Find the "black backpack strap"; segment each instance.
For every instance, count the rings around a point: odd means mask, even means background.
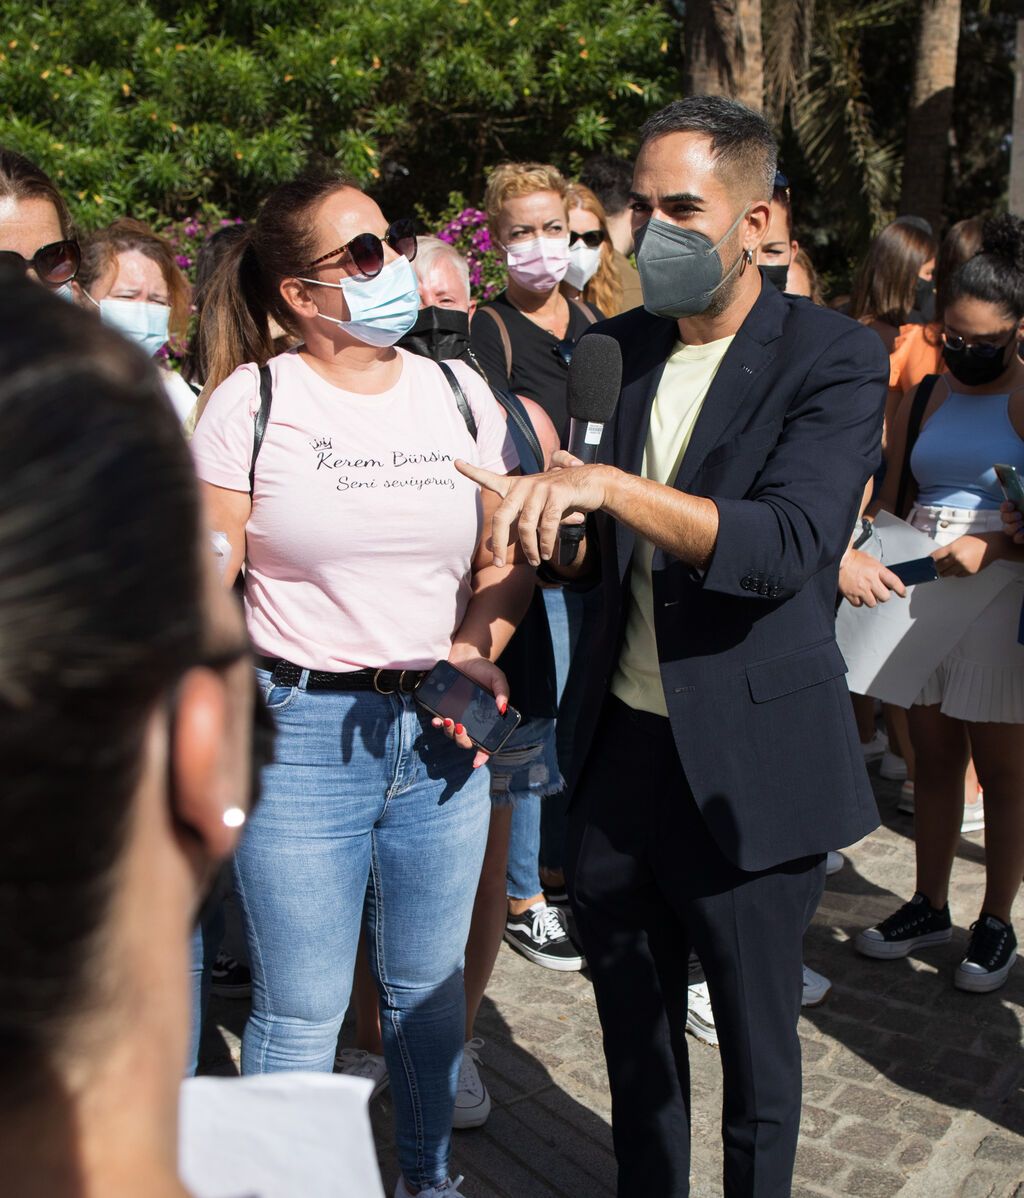
[[[454,396],[461,415],[472,438],[476,441],[478,433],[477,425],[468,401],[455,373],[445,361],[439,361],[438,365],[445,376]]]
[[[523,474],[542,473],[545,469],[545,455],[527,411],[520,398],[512,393],[492,388],[493,393],[507,414],[510,433],[517,450]],[[532,464],[527,460],[527,456],[533,459]]]
[[[253,446],[249,478],[249,490],[252,497],[254,486],[256,462],[263,442],[270,415],[272,403],[272,380],[269,365],[263,365],[259,367],[260,381],[259,391],[260,395],[260,406],[255,418]]]
[[[911,465],[911,455],[919,435],[925,410],[939,377],[936,373],[925,376],[919,384],[913,400],[908,423],[906,444],[901,469],[895,509],[895,514],[902,519],[906,514],[906,509],[909,498],[912,478]]]

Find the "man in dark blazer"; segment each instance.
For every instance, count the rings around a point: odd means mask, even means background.
[[[634,216],[645,305],[595,327],[621,345],[624,378],[615,417],[604,429],[598,464],[584,467],[564,454],[548,474],[507,480],[461,464],[460,469],[505,497],[493,524],[494,554],[500,561],[513,528],[530,560],[551,568],[560,521],[587,513],[588,532],[571,574],[603,584],[603,620],[590,641],[591,685],[578,730],[576,784],[567,860],[570,890],[597,997],[611,1086],[620,1198],[681,1198],[689,1192],[689,1079],[684,1035],[688,953],[695,948],[705,970],[719,1035],[724,1076],[725,1194],[778,1198],[789,1194],[800,1116],[801,941],[823,887],[825,853],[865,836],[878,825],[834,633],[838,563],[851,538],[864,485],[877,466],[888,365],[878,337],[846,317],[777,291],[750,262],[766,228],[776,166],[774,142],[763,118],[722,97],[693,97],[670,105],[645,125],[634,180]]]

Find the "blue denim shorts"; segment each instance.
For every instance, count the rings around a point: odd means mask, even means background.
[[[541,798],[558,793],[565,787],[558,765],[555,720],[550,718],[525,719],[497,754],[489,760],[491,801],[493,806],[510,806],[530,796]]]

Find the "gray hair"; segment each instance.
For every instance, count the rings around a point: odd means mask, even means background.
[[[467,301],[472,299],[468,261],[454,246],[435,236],[417,236],[417,252],[414,264],[418,279],[422,280],[436,259],[447,260],[454,266],[465,286]]]

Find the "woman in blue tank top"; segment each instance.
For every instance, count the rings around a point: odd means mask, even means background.
[[[963,815],[963,776],[972,751],[985,799],[986,891],[966,954],[953,975],[957,988],[983,993],[1001,987],[1016,959],[1016,940],[1009,917],[1024,874],[1024,646],[1018,643],[1019,618],[1024,597],[1024,550],[1003,534],[999,509],[1003,499],[992,465],[1007,462],[1024,474],[1024,367],[1016,350],[1024,335],[1024,220],[1006,215],[986,223],[981,250],[951,277],[939,298],[944,358],[950,373],[935,379],[909,460],[917,496],[907,519],[941,544],[932,556],[942,577],[975,575],[1000,560],[1008,581],[937,666],[909,712],[911,741],[916,755],[915,828],[917,879],[915,896],[890,917],[860,933],[855,944],[861,953],[877,959],[902,958],[917,947],[949,941],[953,933],[947,893]],[[876,594],[904,590],[892,573],[867,554],[850,553],[843,570],[870,573]],[[892,462],[905,458],[914,392],[910,392],[893,426]],[[875,508],[895,510],[900,472],[892,470]]]

